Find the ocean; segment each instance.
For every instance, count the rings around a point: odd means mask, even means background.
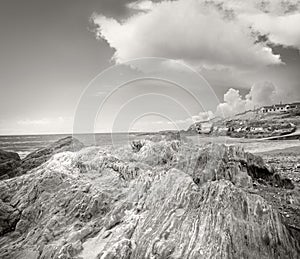
[[[46,147],[47,145],[60,139],[71,135],[73,134],[52,134],[50,135],[20,135],[0,136],[0,149],[7,151],[17,152],[21,158],[23,158],[30,153],[40,148]],[[211,142],[209,143],[222,143],[228,145],[236,144],[244,147],[247,152],[262,152],[293,147],[300,147],[300,140],[282,140],[268,141],[270,140],[262,141],[263,140],[258,141],[253,139],[235,139],[227,137],[205,137],[198,135],[188,137],[192,142],[198,144]],[[117,146],[129,144],[134,139],[143,138],[150,133],[98,133],[94,134],[82,134],[73,136],[76,138],[87,146]]]
[[[31,152],[40,148],[46,147],[47,145],[60,139],[71,135],[73,134],[54,134],[50,135],[18,135],[0,136],[0,148],[6,151],[10,151],[17,152],[22,159]],[[128,144],[133,138],[137,138],[139,135],[143,135],[143,133],[106,133],[97,133],[95,134],[82,134],[74,136],[87,146],[97,145],[98,146],[102,146],[121,145]]]

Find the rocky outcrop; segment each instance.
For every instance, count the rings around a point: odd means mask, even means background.
[[[14,176],[14,170],[21,165],[21,160],[18,154],[17,153],[5,151],[0,149],[0,180],[2,179],[6,179]]]
[[[28,171],[34,168],[35,168],[45,162],[53,155],[61,152],[68,151],[77,151],[83,148],[84,146],[81,142],[74,138],[70,136],[59,140],[51,144],[44,148],[39,149],[27,155],[22,161],[21,166],[21,170]]]
[[[201,185],[204,182],[210,180],[214,181],[220,179],[228,180],[238,186],[245,187],[251,187],[253,183],[258,182],[289,189],[293,189],[294,185],[291,180],[283,177],[278,173],[275,172],[274,169],[266,164],[261,157],[252,154],[244,151],[244,149],[238,146],[228,146],[223,145],[209,144],[199,149],[191,148],[184,148],[181,153],[181,157],[177,161],[176,167],[186,172],[191,175],[196,183]]]
[[[61,152],[70,151],[77,151],[83,148],[85,146],[81,142],[74,138],[70,136],[59,140],[50,144],[47,147],[39,149],[29,154],[23,159],[21,160],[17,153],[9,152],[4,151],[0,150],[0,179],[5,179],[13,177],[22,175],[35,168],[39,166],[50,159],[53,155]]]
[[[5,229],[5,235],[0,238],[0,258],[26,258],[27,253],[45,258],[52,258],[60,253],[66,243],[76,243],[79,245],[82,240],[95,231],[99,230],[96,224],[101,223],[101,216],[105,215],[110,209],[111,199],[106,193],[91,188],[91,183],[83,178],[76,176],[76,169],[71,166],[73,153],[68,152],[55,155],[52,159],[44,164],[40,169],[26,175],[0,182],[0,196],[5,206],[1,206],[1,210],[3,217],[1,224],[2,229]],[[114,177],[117,178],[117,175],[113,175],[107,179],[111,184],[110,192],[114,190]],[[13,222],[9,222],[13,210],[17,210],[19,214],[15,217]],[[98,222],[91,222],[91,218],[98,216]],[[8,240],[12,242],[8,245]],[[28,258],[38,258],[33,256]]]
[[[197,188],[192,179],[178,170],[171,170],[161,179],[161,183],[153,186],[144,206],[148,209],[141,218],[134,232],[134,238],[136,247],[132,252],[132,258],[211,258],[292,258],[297,256],[296,247],[296,242],[289,236],[288,232],[282,225],[278,215],[263,199],[255,195],[249,195],[228,181],[207,182],[201,188]],[[295,248],[289,251],[289,247]]]
[[[260,196],[252,193],[253,185],[260,170],[268,167],[257,157],[253,157],[239,148],[214,145],[199,147],[183,144],[178,141],[164,141],[157,142],[144,141],[141,148],[139,144],[110,151],[94,147],[85,148],[77,152],[63,152],[55,155],[29,174],[0,182],[1,211],[0,224],[0,258],[41,258],[45,259],[52,258],[182,258],[298,258],[300,254],[299,244],[283,223],[280,214]]]
[[[20,160],[20,158],[18,154],[14,152],[10,152],[6,151],[0,149],[0,162],[2,162],[8,160]]]
[[[133,152],[132,159],[145,163],[151,166],[163,165],[170,168],[174,167],[183,171],[191,176],[197,184],[201,185],[209,180],[213,181],[221,179],[229,180],[236,185],[244,187],[252,186],[253,182],[258,182],[288,189],[293,189],[294,185],[291,180],[283,177],[272,168],[265,163],[261,157],[252,154],[244,151],[244,149],[238,146],[229,146],[213,144],[204,145],[200,148],[192,145],[183,145],[178,141],[162,141],[158,142],[144,141],[135,141],[132,146]],[[130,159],[123,154],[122,159]]]

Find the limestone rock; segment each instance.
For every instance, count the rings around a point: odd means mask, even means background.
[[[262,159],[247,153],[237,147],[228,147],[220,145],[192,146],[183,144],[178,141],[164,141],[152,142],[147,139],[142,147],[135,148],[127,147],[111,150],[98,147],[89,147],[76,152],[67,151],[56,154],[30,173],[14,178],[0,181],[0,258],[6,259],[29,258],[88,258],[122,258],[126,259],[153,258],[299,258],[300,250],[298,241],[287,229],[279,213],[260,196],[252,193],[252,184],[260,178],[265,180],[267,184],[272,184],[276,173],[266,165]],[[279,182],[283,179],[279,174]]]

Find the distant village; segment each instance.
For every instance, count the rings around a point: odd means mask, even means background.
[[[291,110],[294,109],[300,108],[300,102],[294,102],[296,103],[285,104],[279,103],[281,104],[276,104],[269,106],[265,106],[261,107],[258,111],[261,113],[267,113],[282,112],[286,112]]]
[[[294,120],[293,113],[300,115],[300,102],[293,102],[295,103],[281,104],[283,103],[265,106],[239,114],[232,118],[228,118],[224,120],[207,121],[195,123],[189,130],[202,134],[225,135],[233,137],[258,138],[277,136],[289,134],[294,132],[300,122]],[[264,115],[276,115],[276,119],[268,117]]]

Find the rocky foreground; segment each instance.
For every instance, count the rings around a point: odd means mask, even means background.
[[[278,210],[257,193],[257,186],[262,185],[281,190],[293,190],[295,186],[292,180],[284,177],[266,164],[261,157],[246,153],[239,147],[210,144],[202,146],[196,146],[175,140],[171,141],[162,140],[154,142],[148,140],[133,142],[132,146],[109,150],[99,147],[88,147],[75,152],[69,151],[58,152],[36,167],[17,177],[0,181],[0,258],[106,258],[175,258],[300,258],[300,246],[296,233],[286,224]]]

